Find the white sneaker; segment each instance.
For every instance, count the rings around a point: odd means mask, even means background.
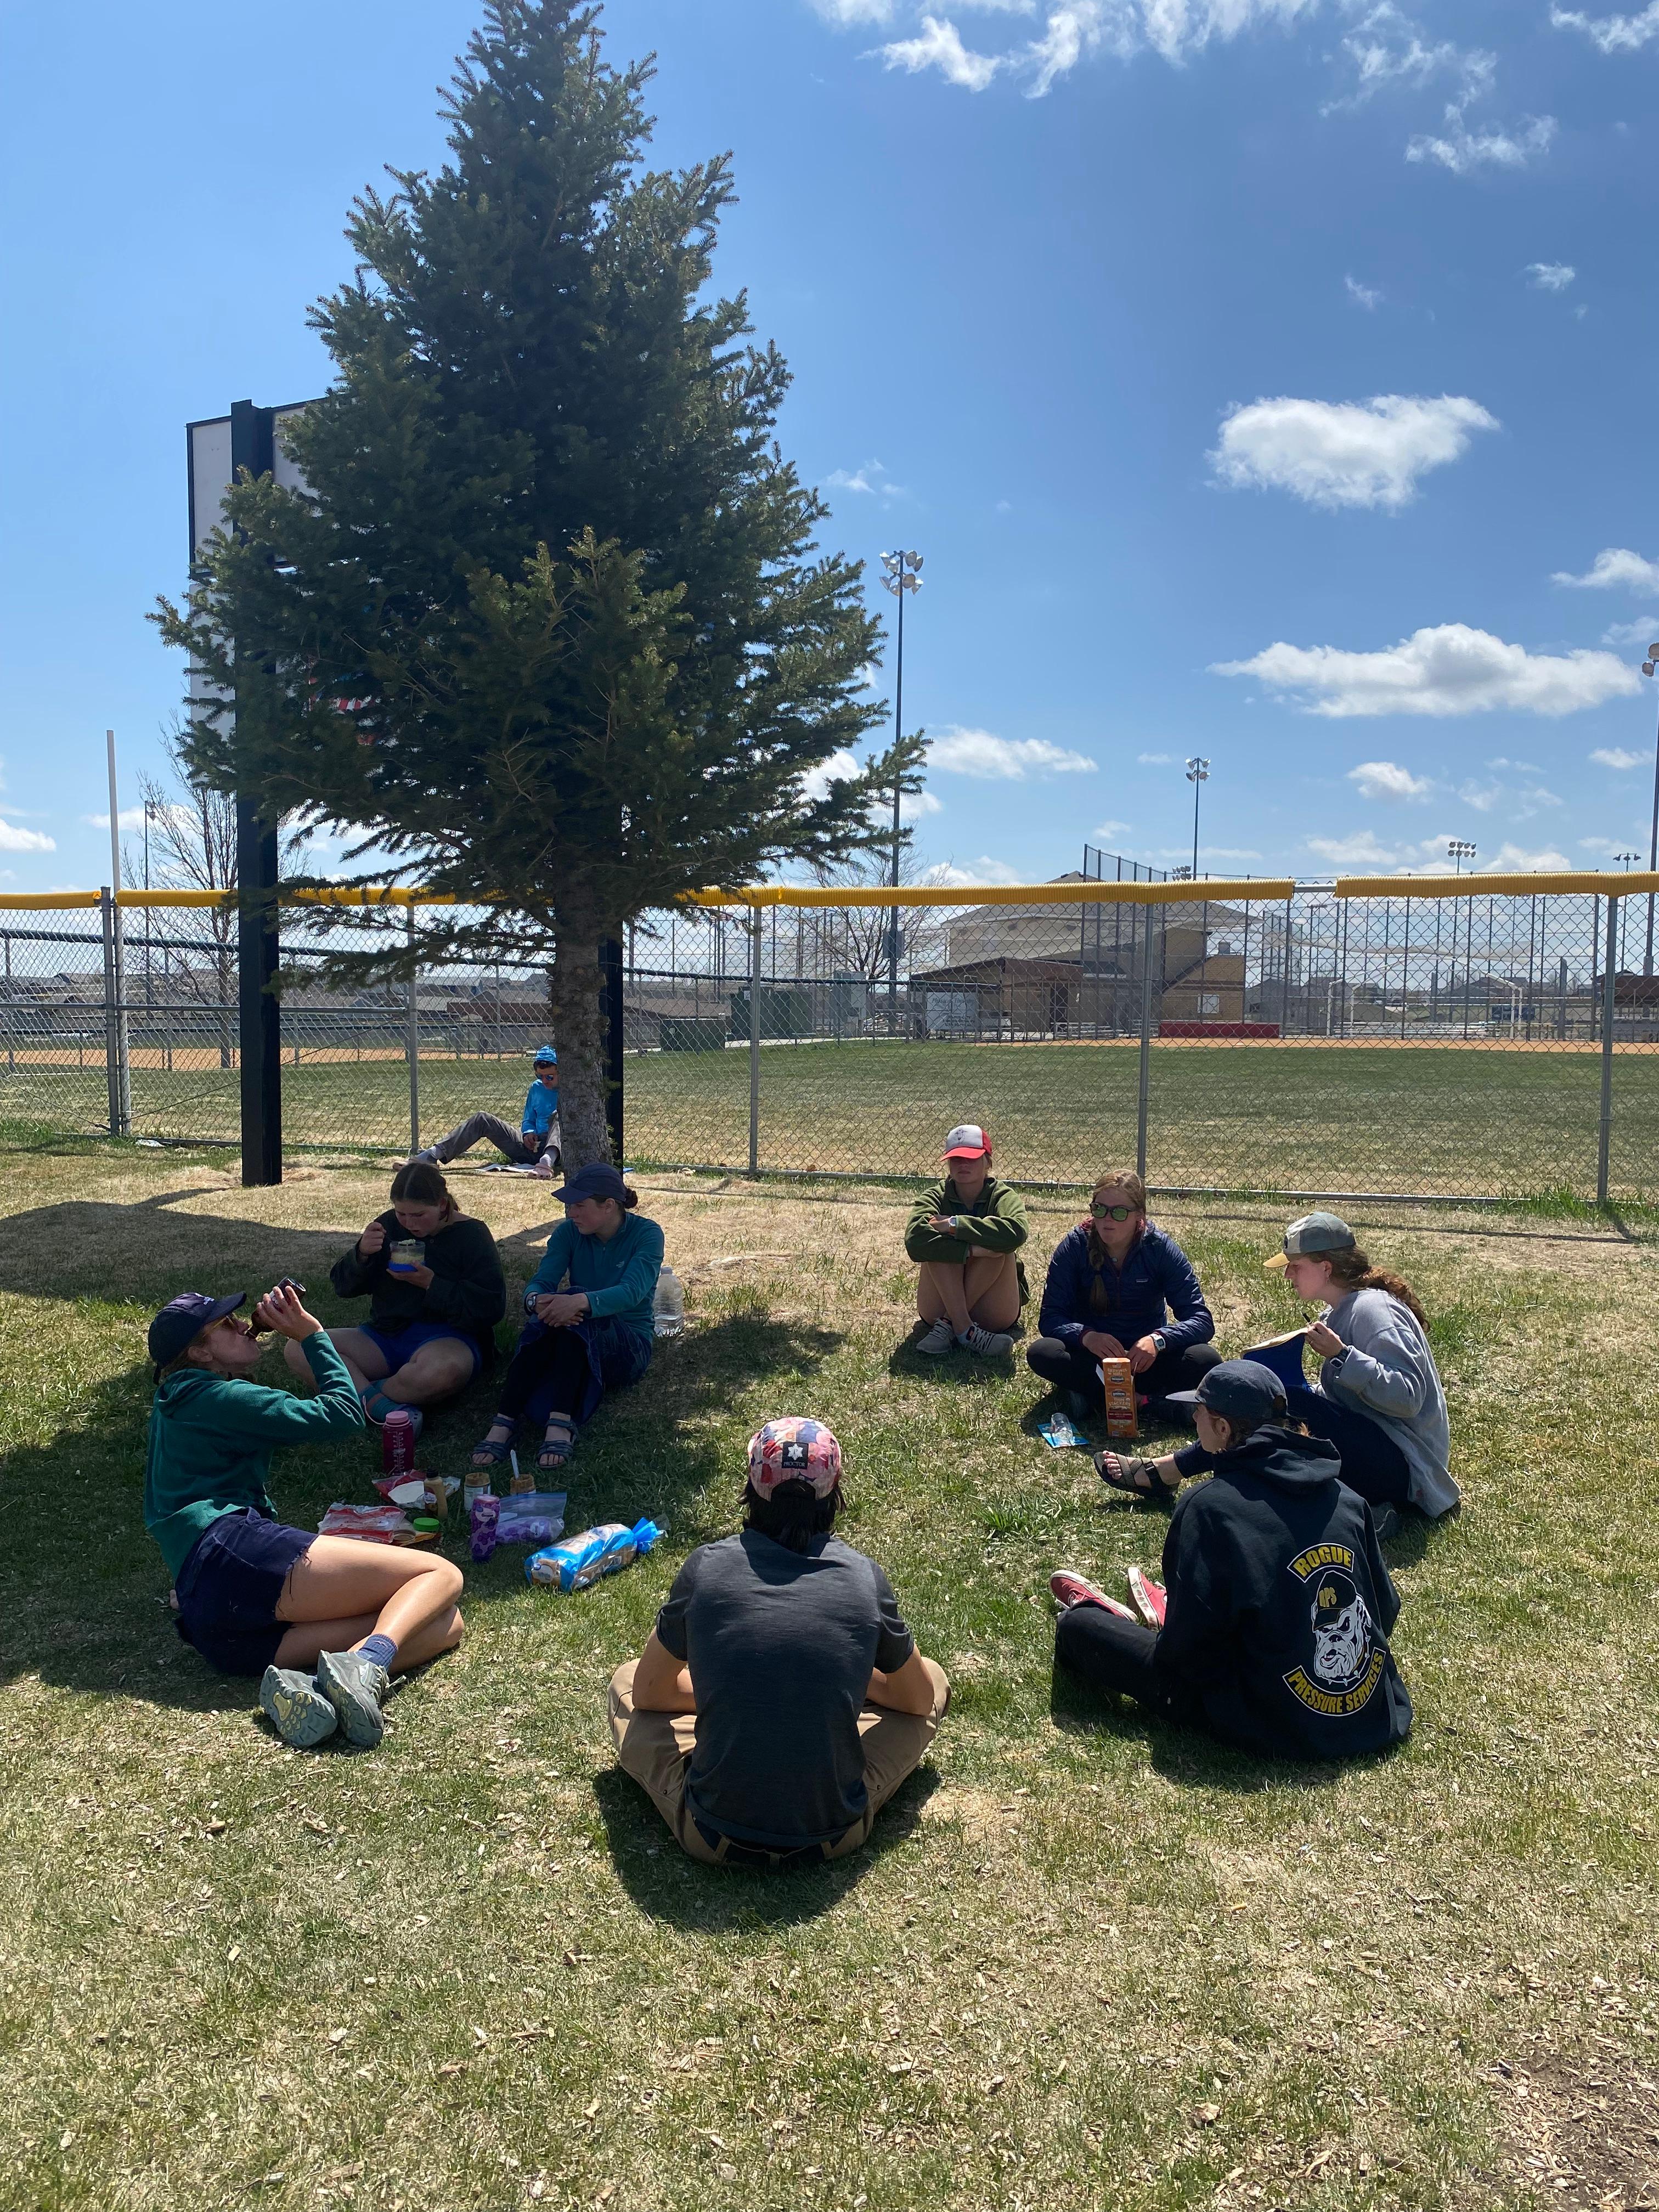
[[[940,1357],[949,1354],[957,1340],[948,1317],[941,1316],[932,1324],[915,1343],[914,1350],[930,1357]]]
[[[955,1341],[964,1348],[981,1357],[1002,1357],[1012,1352],[1014,1340],[1011,1334],[989,1331],[976,1324],[970,1324],[969,1330],[956,1337]]]

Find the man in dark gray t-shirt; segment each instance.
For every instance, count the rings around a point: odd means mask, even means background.
[[[837,1856],[866,1841],[878,1809],[927,1751],[949,1698],[944,1672],[917,1652],[882,1568],[830,1533],[842,1502],[840,1446],[822,1423],[790,1416],[770,1422],[750,1441],[744,1531],[693,1552],[682,1567],[640,1661],[619,1670],[611,1686],[611,1719],[622,1765],[643,1784],[685,1850],[709,1863]]]

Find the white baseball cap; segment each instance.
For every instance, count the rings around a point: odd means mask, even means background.
[[[988,1130],[979,1125],[967,1124],[953,1127],[947,1134],[944,1156],[947,1158],[990,1158],[992,1150],[991,1139]]]

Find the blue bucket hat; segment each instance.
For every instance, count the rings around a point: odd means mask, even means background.
[[[1205,1373],[1194,1390],[1170,1394],[1167,1403],[1185,1406],[1204,1405],[1214,1414],[1234,1424],[1258,1426],[1275,1420],[1288,1410],[1285,1387],[1279,1376],[1260,1360],[1237,1359],[1220,1363]]]
[[[537,1050],[533,1057],[533,1065],[538,1067],[546,1065],[557,1065],[557,1056],[556,1049],[550,1045],[544,1045]]]

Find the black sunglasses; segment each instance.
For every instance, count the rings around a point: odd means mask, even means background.
[[[1120,1223],[1130,1218],[1139,1210],[1133,1206],[1122,1204],[1109,1205],[1091,1203],[1091,1215],[1097,1219],[1110,1218]]]

